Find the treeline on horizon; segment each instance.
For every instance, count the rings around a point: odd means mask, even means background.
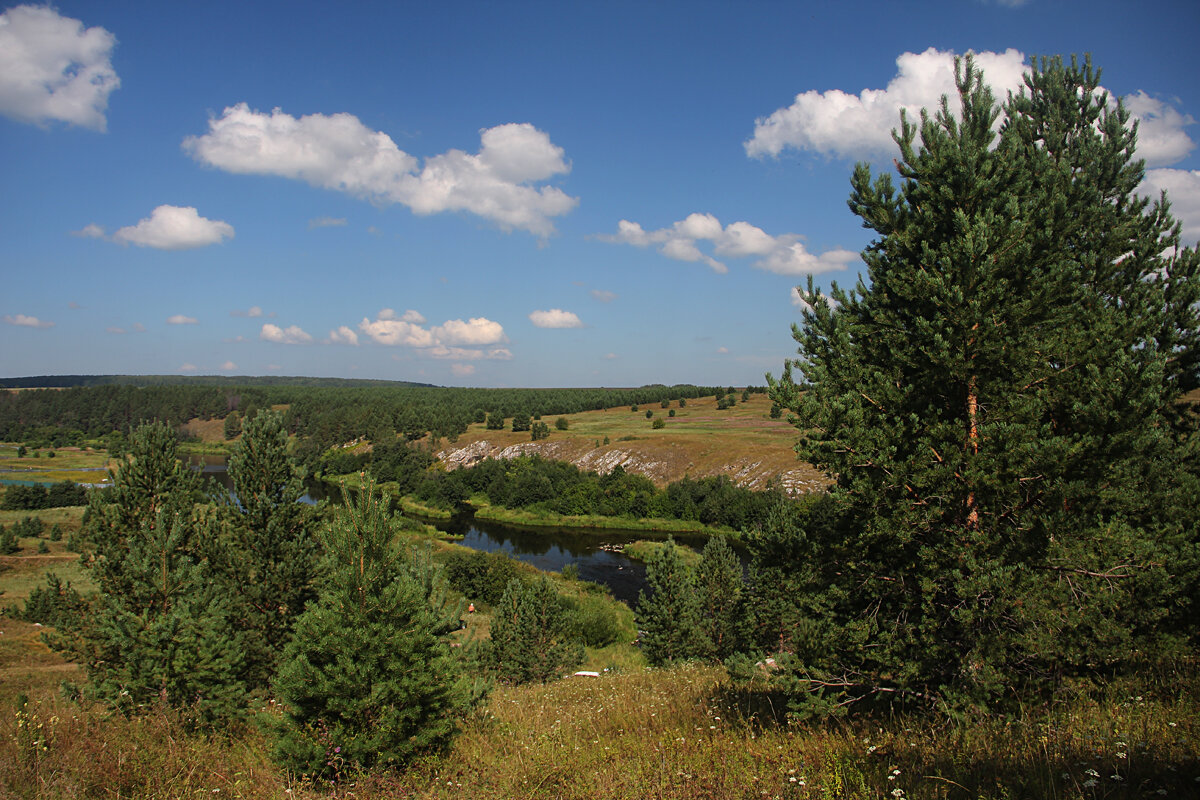
[[[434,384],[405,381],[378,379],[357,379],[299,376],[234,376],[212,375],[187,376],[173,375],[45,375],[7,378],[0,378],[0,388],[15,388],[24,389],[51,388],[55,389],[112,385],[147,386],[188,385],[233,387],[242,386],[319,386],[324,387],[363,386],[403,387],[407,386],[434,387]]]
[[[234,384],[216,385],[194,382],[153,385],[135,385],[117,382],[60,389],[47,388],[0,393],[0,439],[49,446],[75,445],[113,435],[124,435],[146,422],[161,421],[176,428],[191,420],[222,419],[234,412],[246,419],[262,408],[286,407],[284,424],[288,432],[306,441],[305,450],[321,450],[363,437],[376,442],[390,441],[398,434],[411,441],[427,436],[455,439],[473,422],[483,422],[489,413],[504,417],[558,415],[620,406],[711,395],[725,388],[658,384],[634,388],[504,389],[454,388],[397,384],[383,386],[369,385]]]

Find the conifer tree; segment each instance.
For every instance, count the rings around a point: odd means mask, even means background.
[[[584,646],[575,638],[567,609],[545,576],[529,583],[516,577],[509,582],[499,602],[493,609],[490,646],[486,659],[500,681],[514,684],[549,681],[575,668],[583,660]]]
[[[99,591],[89,610],[72,623],[66,620],[51,644],[83,664],[89,683],[84,693],[130,713],[159,702],[191,713],[198,722],[207,723],[238,715],[244,708],[246,690],[242,682],[242,641],[230,622],[230,599],[203,556],[222,538],[222,526],[213,509],[194,505],[198,478],[177,460],[175,435],[167,426],[157,422],[138,429],[133,435],[126,461],[112,475],[112,489],[93,495],[84,529],[93,549],[84,566],[90,570]]]
[[[274,675],[276,662],[290,638],[292,625],[309,601],[315,599],[319,548],[310,531],[313,520],[312,508],[298,502],[305,491],[301,472],[288,452],[282,415],[278,411],[262,410],[243,424],[242,436],[228,459],[228,472],[236,495],[231,562],[228,566],[239,601],[239,625],[246,633],[248,678],[253,686],[267,686]]]
[[[796,413],[801,455],[836,479],[832,494],[841,515],[797,533],[796,573],[809,614],[825,622],[823,637],[795,674],[817,705],[839,708],[868,696],[962,708],[989,705],[1018,688],[1101,667],[1117,668],[1142,654],[1177,646],[1189,632],[1181,614],[1195,596],[1196,478],[1194,415],[1177,407],[1183,391],[1196,386],[1197,253],[1183,249],[1164,202],[1150,203],[1133,195],[1143,173],[1127,111],[1098,93],[1098,72],[1056,59],[1032,65],[1024,90],[1005,105],[1007,119],[997,134],[999,108],[969,58],[958,67],[959,115],[947,101],[916,125],[903,117],[898,133],[900,189],[862,164],[855,169],[849,206],[878,237],[863,254],[871,281],[823,297],[809,281],[803,327],[798,329],[800,384],[788,364],[782,381],[770,380],[772,400]]]
[[[456,732],[458,719],[471,700],[460,664],[452,657],[448,642],[438,635],[446,629],[444,614],[431,609],[427,585],[417,580],[395,540],[396,528],[388,512],[389,498],[376,494],[372,481],[367,481],[355,499],[346,494],[346,504],[323,532],[328,571],[319,596],[297,620],[275,684],[276,694],[284,706],[275,747],[276,761],[296,773],[335,779],[344,765],[363,769],[401,767],[420,755],[444,748]]]
[[[723,536],[711,536],[703,549],[694,574],[700,612],[701,639],[706,646],[703,654],[706,659],[720,661],[729,657],[741,648],[744,634],[743,571],[737,556]]]
[[[646,580],[651,594],[639,593],[637,620],[643,650],[649,662],[654,665],[662,665],[674,661],[704,657],[712,645],[705,639],[701,626],[701,610],[693,573],[680,558],[674,540],[669,537],[664,546],[655,551],[647,560]]]

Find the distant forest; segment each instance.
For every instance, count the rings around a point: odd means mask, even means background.
[[[301,438],[303,453],[313,453],[362,437],[378,442],[392,441],[398,434],[411,441],[427,436],[455,439],[472,423],[485,421],[489,414],[503,417],[559,415],[626,405],[700,397],[726,391],[723,387],[649,385],[637,388],[511,389],[464,389],[379,381],[272,377],[252,379],[104,376],[61,376],[56,380],[85,382],[69,386],[0,392],[0,439],[44,446],[64,446],[111,437],[117,441],[144,422],[161,421],[176,427],[194,419],[221,419],[236,411],[241,419],[249,418],[260,408],[286,407],[284,420],[287,431]],[[7,384],[40,381],[45,388],[53,378],[8,379]]]
[[[224,376],[216,375],[194,376],[166,375],[57,375],[0,378],[0,388],[60,388],[106,386],[110,385],[151,386],[181,385],[234,387],[243,386],[383,387],[433,387],[433,384],[373,379],[354,379],[293,376]]]

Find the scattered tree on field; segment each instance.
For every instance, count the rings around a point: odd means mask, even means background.
[[[99,591],[88,612],[62,627],[50,644],[83,665],[89,683],[83,693],[131,714],[160,702],[193,715],[198,722],[209,723],[242,713],[247,692],[242,681],[243,641],[231,621],[231,603],[223,584],[210,568],[208,556],[223,545],[221,520],[211,507],[195,506],[198,477],[176,459],[175,433],[161,422],[140,427],[133,435],[127,459],[111,476],[112,488],[93,495],[83,530],[93,549],[86,564]]]

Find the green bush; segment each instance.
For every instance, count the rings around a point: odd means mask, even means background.
[[[606,597],[594,596],[585,596],[569,599],[567,603],[571,625],[578,639],[587,647],[600,648],[617,642],[621,633],[620,622],[612,606],[612,601]]]
[[[499,602],[510,580],[522,578],[516,562],[502,553],[487,553],[480,551],[454,550],[445,563],[446,576],[451,586],[469,600],[494,605]]]

